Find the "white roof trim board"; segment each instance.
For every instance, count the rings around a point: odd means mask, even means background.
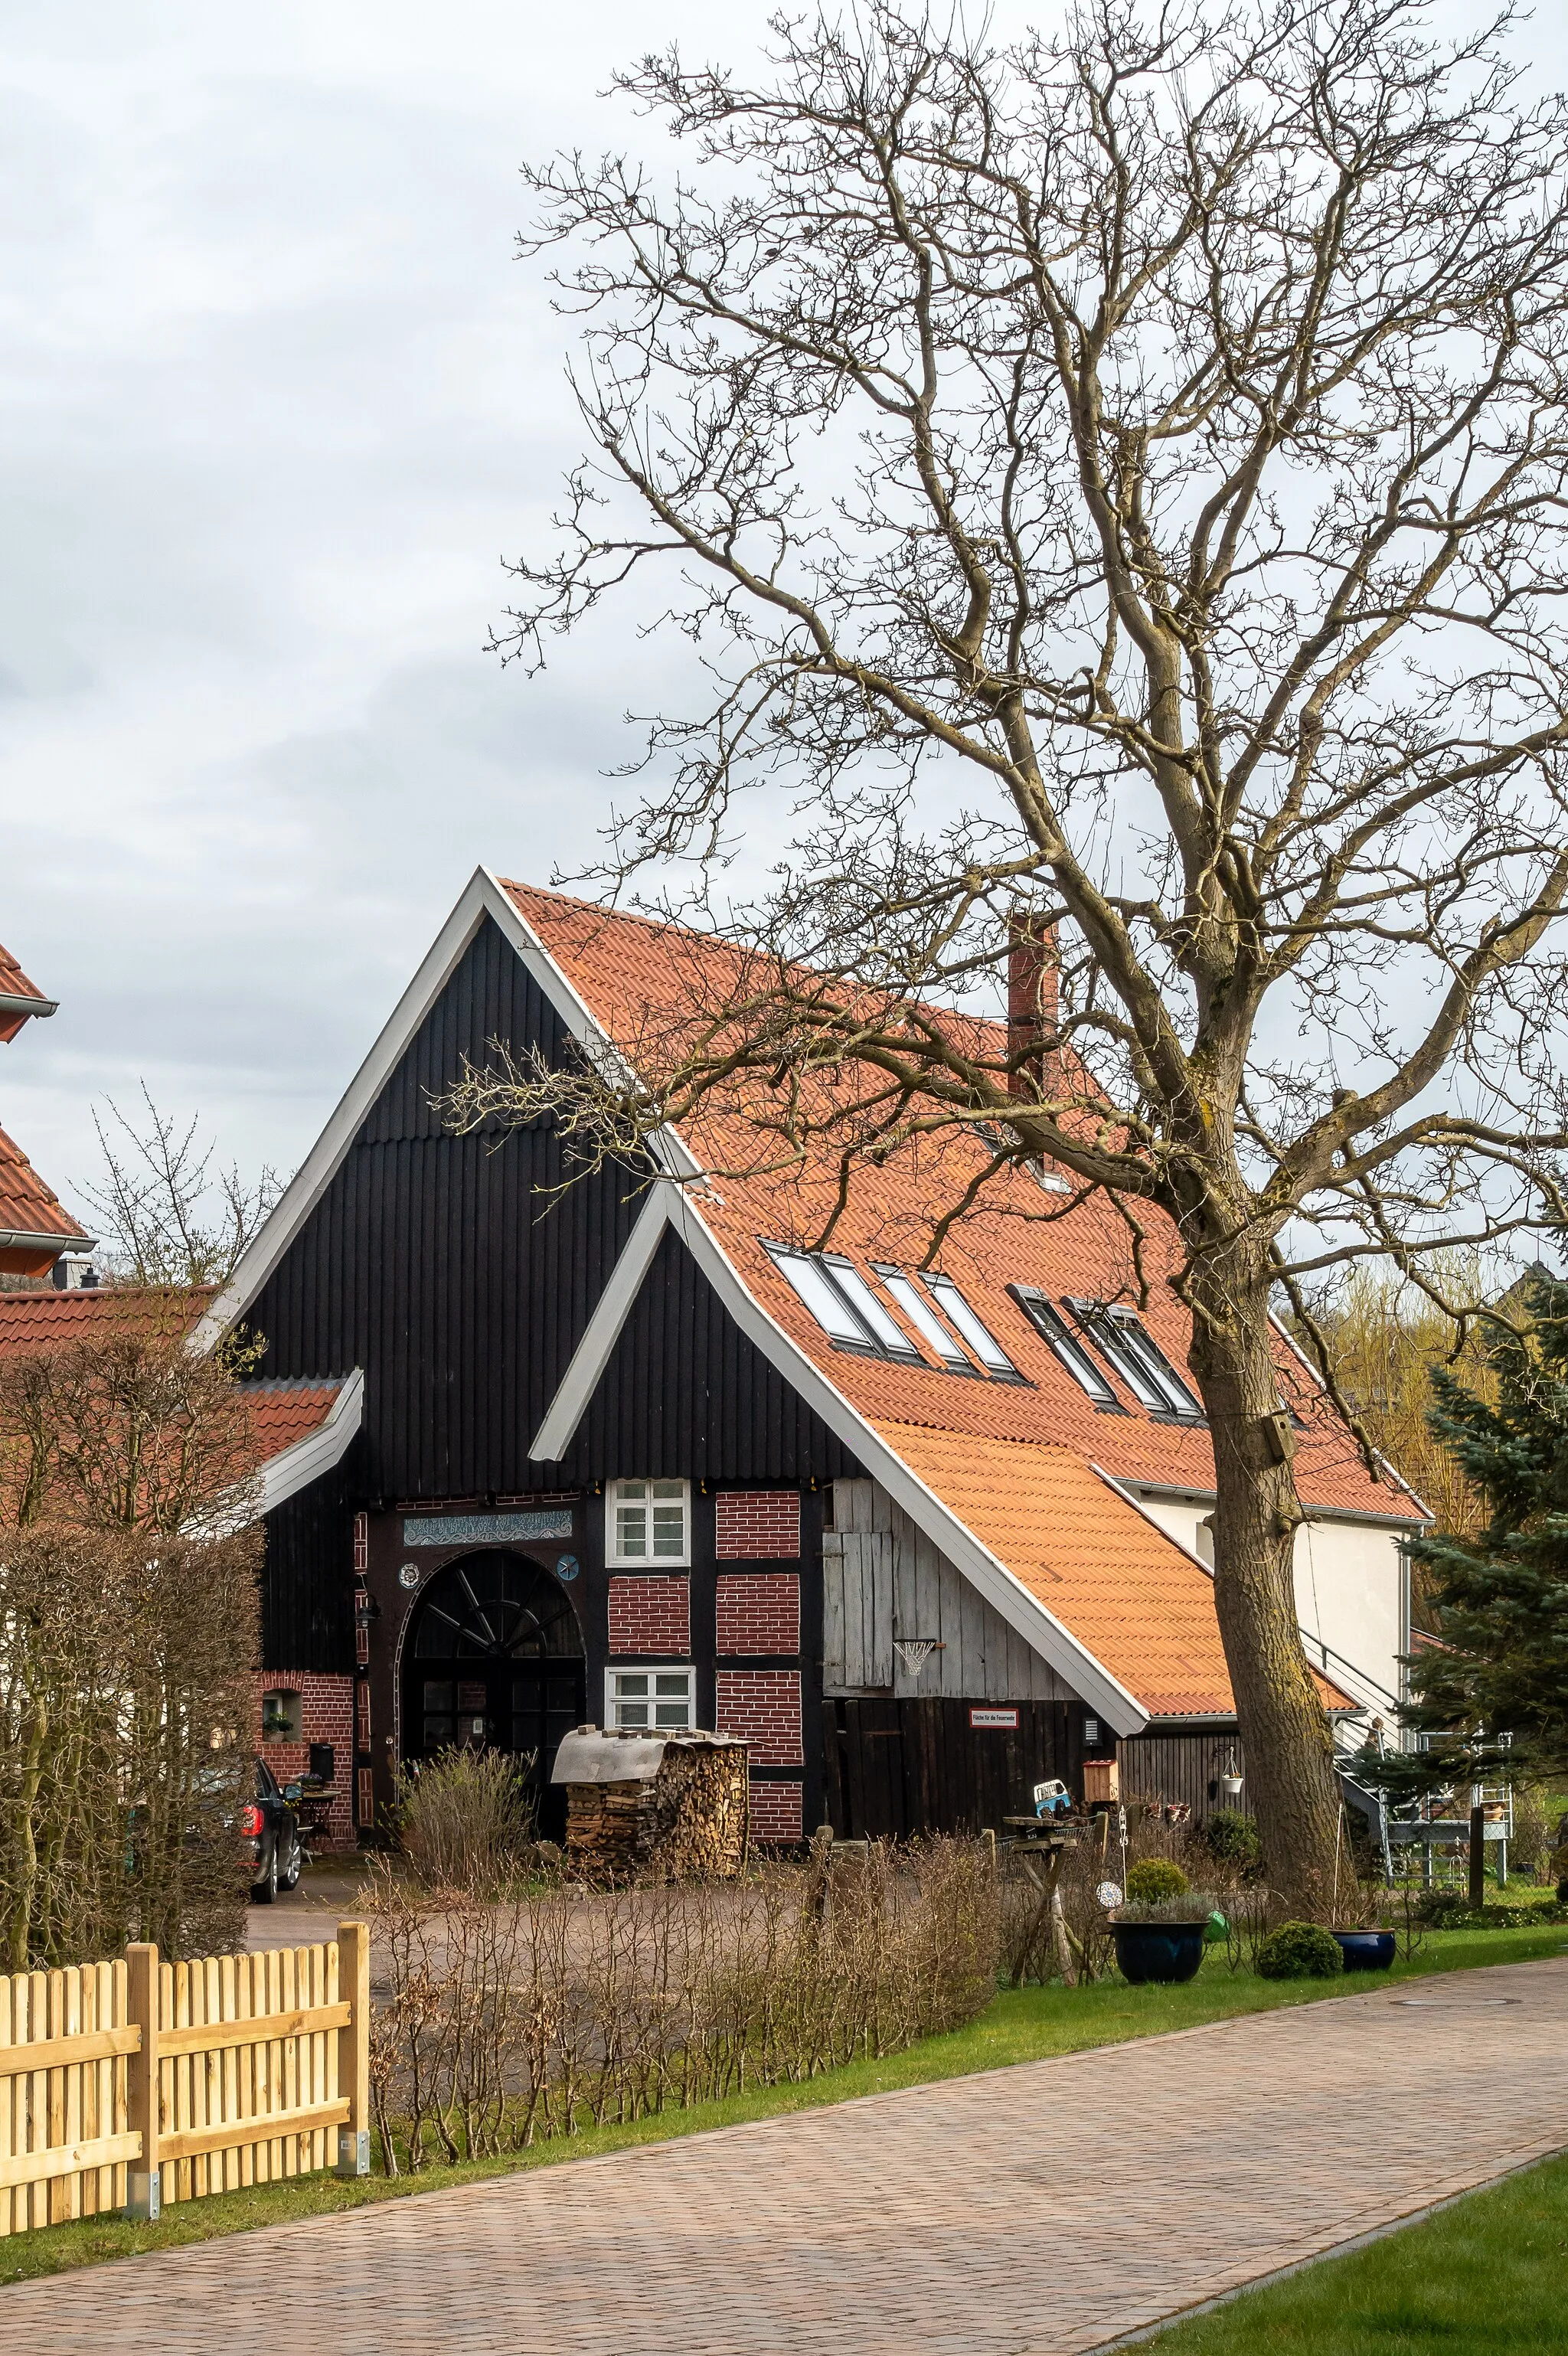
[[[356,1367],[342,1383],[324,1422],[265,1462],[259,1475],[261,1498],[258,1514],[270,1512],[338,1464],[362,1424],[365,1383],[363,1371]],[[323,1387],[302,1380],[298,1388]]]
[[[655,1184],[611,1272],[610,1277],[528,1451],[531,1460],[547,1462],[559,1459],[568,1447],[607,1364],[671,1217],[673,1189],[667,1181]]]

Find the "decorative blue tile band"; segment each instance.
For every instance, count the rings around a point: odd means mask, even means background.
[[[572,1536],[572,1513],[569,1506],[521,1512],[499,1512],[467,1515],[404,1517],[403,1544],[409,1547],[443,1547],[517,1541],[567,1539]]]

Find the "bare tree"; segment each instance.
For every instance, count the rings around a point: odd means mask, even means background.
[[[778,21],[762,85],[653,56],[621,85],[691,148],[697,169],[668,190],[623,159],[561,158],[531,175],[564,308],[580,322],[575,383],[592,451],[571,481],[557,552],[525,561],[501,651],[528,661],[630,579],[663,572],[663,612],[707,665],[713,693],[651,723],[646,792],[616,830],[605,874],[620,888],[651,861],[695,862],[699,911],[735,841],[736,796],[772,785],[800,816],[776,888],[715,922],[741,947],[730,986],[641,1048],[636,1078],[502,1066],[459,1090],[453,1118],[558,1116],[591,1151],[625,1145],[773,1076],[763,1154],[830,1141],[848,1172],[943,1130],[978,1132],[997,1167],[1042,1156],[1125,1212],[1133,1269],[1148,1205],[1173,1219],[1217,1473],[1216,1601],[1273,1880],[1303,1904],[1326,1888],[1337,1818],[1328,1734],[1302,1657],[1291,1585],[1299,1504],[1271,1354],[1270,1305],[1282,1290],[1312,1336],[1311,1285],[1358,1259],[1388,1259],[1419,1284],[1429,1250],[1561,1217],[1564,1107],[1553,1054],[1568,851],[1564,815],[1568,257],[1563,103],[1527,102],[1502,51],[1509,17],[1441,48],[1409,0],[1084,0],[1060,33],[998,48],[871,0],[854,20]],[[933,1010],[981,1001],[1020,938],[1041,945],[1037,1023],[986,1034]]]
[[[276,1172],[265,1165],[256,1184],[248,1186],[235,1162],[213,1172],[214,1143],[201,1144],[196,1118],[182,1130],[176,1118],[159,1111],[144,1080],[140,1087],[147,1126],[140,1129],[108,1098],[109,1125],[94,1111],[93,1119],[104,1160],[104,1178],[77,1187],[102,1227],[110,1272],[120,1280],[156,1286],[223,1284],[283,1192]]]

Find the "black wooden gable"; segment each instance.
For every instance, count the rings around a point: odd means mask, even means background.
[[[354,1488],[362,1500],[503,1495],[635,1472],[742,1481],[825,1479],[854,1468],[837,1441],[742,1335],[683,1247],[667,1234],[563,1462],[542,1467],[527,1453],[645,1199],[628,1173],[610,1171],[554,1193],[564,1174],[559,1143],[549,1128],[456,1138],[433,1106],[469,1060],[483,1063],[498,1039],[519,1052],[537,1042],[554,1059],[569,1047],[560,1018],[502,931],[487,916],[368,1114],[336,1172],[249,1311],[245,1323],[266,1338],[262,1374],[294,1376],[365,1368],[365,1428],[353,1451]],[[305,1538],[302,1528],[277,1550],[293,1558]]]
[[[795,1483],[852,1476],[861,1469],[841,1442],[741,1332],[675,1232],[667,1229],[557,1476],[570,1485],[622,1473],[705,1480]]]

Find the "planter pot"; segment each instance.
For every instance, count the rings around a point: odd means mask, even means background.
[[[1195,1922],[1113,1922],[1112,1926],[1118,1965],[1125,1978],[1134,1984],[1155,1983],[1173,1984],[1189,1981],[1197,1973],[1202,1961],[1207,1918]]]
[[[1336,1930],[1332,1934],[1341,1948],[1346,1971],[1387,1970],[1392,1965],[1396,1954],[1396,1935],[1392,1931]]]

